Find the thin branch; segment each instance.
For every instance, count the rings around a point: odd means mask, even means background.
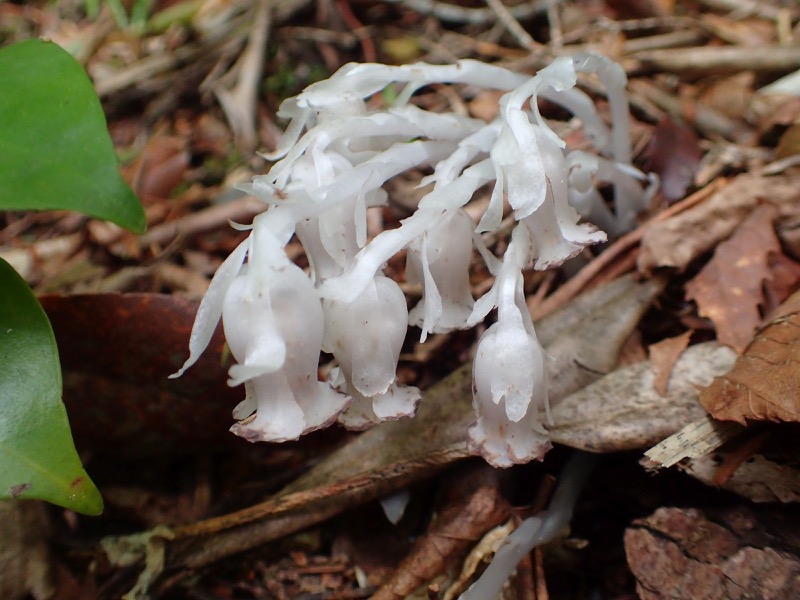
[[[532,51],[539,50],[543,47],[536,42],[520,24],[519,22],[505,5],[499,0],[485,0],[487,4],[495,14],[499,20],[503,23],[508,31],[517,41],[522,47]]]
[[[242,150],[249,153],[255,150],[257,145],[256,124],[255,120],[258,86],[263,69],[264,57],[271,21],[272,0],[260,0],[257,6],[247,46],[233,69],[238,71],[236,83],[232,90],[225,89],[221,84],[214,88],[214,92],[231,126],[237,143]]]

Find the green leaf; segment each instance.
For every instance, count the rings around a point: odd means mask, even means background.
[[[8,263],[0,259],[0,376],[0,499],[19,498],[42,499],[84,514],[96,515],[102,513],[103,503],[99,492],[83,468],[72,441],[65,408],[61,400],[62,380],[55,338],[47,317],[27,284]]]
[[[77,211],[112,222],[135,232],[144,232],[145,218],[140,202],[119,174],[118,163],[99,100],[85,71],[69,54],[54,43],[37,40],[29,40],[0,49],[0,190],[0,209],[28,210],[59,209]]]

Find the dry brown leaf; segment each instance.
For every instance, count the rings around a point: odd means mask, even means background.
[[[628,563],[637,581],[637,595],[644,600],[695,600],[699,598],[710,600],[757,598],[763,599],[796,598],[800,583],[800,519],[785,511],[755,512],[743,506],[714,512],[707,516],[698,509],[661,508],[648,518],[635,521],[625,532],[625,546]]]
[[[694,175],[699,165],[703,154],[696,133],[684,124],[665,116],[653,129],[651,141],[647,149],[647,164],[646,169],[659,175],[661,182],[661,192],[668,201],[675,201],[684,197],[687,189],[694,182]]]
[[[771,254],[769,257],[769,265],[771,272],[771,278],[765,282],[765,293],[766,299],[764,312],[768,315],[796,290],[800,285],[800,264],[783,254]]]
[[[663,340],[657,343],[650,345],[648,349],[651,367],[655,376],[654,386],[657,392],[663,396],[667,393],[669,379],[675,364],[688,345],[693,331],[689,330],[678,336]]]
[[[710,85],[704,89],[699,99],[700,103],[704,104],[731,118],[740,119],[751,105],[754,91],[755,74],[751,71],[747,71],[720,79],[714,79]]]
[[[686,300],[695,300],[701,315],[710,318],[714,324],[719,341],[732,347],[741,353],[747,346],[762,319],[759,309],[764,300],[763,282],[770,278],[768,257],[770,253],[780,254],[780,244],[772,226],[777,210],[773,205],[762,205],[748,216],[731,238],[718,245],[712,259],[686,287]]]
[[[197,365],[180,379],[167,379],[169,374],[176,371],[188,353],[187,346],[197,304],[178,297],[159,294],[67,294],[41,296],[40,300],[50,320],[58,343],[64,378],[64,400],[69,412],[71,428],[80,447],[95,452],[113,452],[116,457],[179,455],[211,446],[216,448],[233,447],[235,443],[228,431],[231,410],[244,394],[241,390],[227,386],[223,336],[220,327]]]
[[[800,154],[800,123],[795,123],[784,132],[780,139],[774,156],[778,159]]]
[[[744,424],[749,420],[800,421],[800,397],[797,393],[800,383],[800,292],[795,292],[779,309],[768,325],[759,333],[729,373],[714,380],[712,384],[701,392],[700,401],[714,418],[722,420],[732,420]]]
[[[168,198],[175,188],[183,182],[185,173],[189,166],[190,158],[189,153],[186,148],[186,140],[180,137],[157,132],[146,145],[140,157],[124,171],[134,190],[146,206]]]
[[[647,228],[642,239],[638,265],[640,271],[649,272],[658,267],[673,267],[684,269],[692,260],[709,251],[721,240],[728,238],[745,218],[758,206],[760,200],[765,199],[779,208],[779,221],[795,217],[800,210],[800,203],[795,201],[800,195],[797,175],[785,175],[766,177],[744,174],[739,176],[704,202],[671,218],[656,222]]]

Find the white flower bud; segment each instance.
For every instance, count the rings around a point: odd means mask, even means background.
[[[324,306],[326,325],[325,348],[337,358],[345,384],[345,390],[355,398],[352,414],[348,411],[340,419],[345,425],[361,428],[382,420],[399,418],[413,415],[420,396],[415,388],[399,388],[395,383],[397,363],[406,333],[408,320],[405,298],[397,283],[381,275],[377,275],[353,301],[325,300]]]
[[[226,339],[237,364],[231,367],[229,385],[246,382],[247,404],[256,403],[256,416],[233,426],[232,431],[251,441],[282,441],[296,439],[304,433],[324,426],[335,420],[349,399],[317,380],[317,368],[324,327],[324,321],[319,297],[308,277],[286,257],[281,248],[276,246],[270,232],[257,227],[248,266],[233,282],[225,297],[222,314]]]
[[[491,309],[491,302],[498,307],[498,321],[484,333],[479,342],[473,368],[473,404],[478,417],[477,422],[469,431],[470,447],[481,454],[491,464],[504,467],[542,457],[548,446],[548,434],[541,424],[540,412],[547,409],[547,384],[543,350],[537,339],[524,299],[521,270],[527,263],[532,251],[530,235],[525,227],[519,225],[512,234],[512,240],[503,258],[503,264],[492,289],[476,304],[473,319]]]
[[[449,213],[443,223],[436,229],[424,235],[409,247],[406,272],[408,281],[423,283],[423,298],[409,314],[409,322],[422,328],[421,342],[425,340],[429,332],[439,333],[466,326],[466,322],[472,311],[474,300],[470,292],[469,267],[472,255],[472,234],[474,227],[472,220],[462,208]]]

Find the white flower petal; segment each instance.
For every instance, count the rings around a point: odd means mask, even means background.
[[[220,266],[214,276],[205,295],[202,300],[197,312],[190,337],[189,345],[190,353],[189,357],[180,369],[168,378],[175,378],[179,377],[198,360],[210,341],[222,314],[224,298],[229,288],[242,268],[244,260],[250,245],[250,237],[241,242],[237,247]]]

